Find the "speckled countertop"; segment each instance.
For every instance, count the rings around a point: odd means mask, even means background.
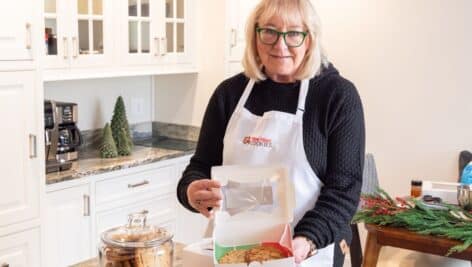
[[[130,156],[119,157],[111,159],[104,159],[100,158],[98,150],[94,149],[88,149],[79,153],[79,160],[73,162],[71,170],[50,173],[46,175],[46,183],[48,185],[64,181],[72,180],[92,175],[100,174],[108,172],[142,165],[192,154],[195,150],[196,142],[185,140],[168,139],[162,140],[150,139],[136,143]]]

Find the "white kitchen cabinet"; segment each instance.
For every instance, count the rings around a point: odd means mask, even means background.
[[[0,23],[0,61],[9,60],[7,61],[16,60],[33,60],[33,27],[38,26],[39,25],[33,25],[33,17],[34,0],[17,0],[15,1],[2,1],[2,5],[0,9],[0,18],[2,18],[2,23]]]
[[[106,211],[97,212],[96,217],[96,229],[93,241],[96,247],[99,243],[101,234],[105,231],[112,228],[126,225],[128,221],[128,215],[132,213],[147,212],[147,224],[163,227],[170,231],[171,233],[175,233],[176,225],[175,227],[177,215],[174,208],[175,202],[175,194],[170,194],[157,197],[147,200],[117,207]]]
[[[93,257],[90,252],[91,244],[91,220],[90,189],[88,184],[47,193],[45,198],[44,221],[42,225],[44,234],[42,243],[43,257],[43,266],[52,267],[65,267]]]
[[[141,171],[134,172],[131,170],[125,174],[121,173],[115,177],[102,180],[97,182],[95,187],[96,201],[97,209],[108,208],[112,207],[136,202],[158,196],[166,195],[175,192],[175,178],[173,175],[173,166],[165,166],[163,167]]]
[[[259,2],[258,0],[226,0],[227,20],[227,46],[226,50],[227,74],[232,75],[238,73],[242,70],[241,62],[246,44],[245,35],[246,22],[248,17],[253,9]]]
[[[195,13],[195,1],[185,0],[120,0],[121,9],[120,14],[120,31],[122,38],[119,43],[121,44],[120,50],[121,62],[126,65],[167,64],[193,63],[194,59],[195,41],[194,17]]]
[[[14,233],[10,235],[2,236],[0,238],[0,266],[21,267],[40,267],[40,237],[39,228],[34,228],[18,233]]]
[[[41,137],[38,125],[42,118],[38,112],[38,100],[36,83],[37,75],[36,71],[19,71],[17,72],[0,72],[0,114],[2,122],[5,127],[2,131],[2,138],[0,138],[0,146],[4,152],[0,154],[0,167],[1,179],[0,194],[0,228],[28,220],[39,218],[39,191],[41,172],[39,161],[37,143]]]
[[[100,67],[112,65],[113,47],[112,33],[113,15],[112,5],[113,1],[109,0],[44,0],[43,21],[44,19],[44,37],[42,53],[44,56],[44,68],[48,69],[55,68],[65,68]]]

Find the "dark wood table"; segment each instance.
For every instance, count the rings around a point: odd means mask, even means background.
[[[380,251],[383,246],[388,246],[412,250],[420,252],[443,256],[445,256],[450,248],[461,243],[455,240],[428,235],[421,235],[413,232],[406,229],[365,224],[368,232],[364,258],[363,261],[363,267],[376,267]],[[471,261],[472,261],[472,247],[469,247],[468,249],[460,253],[455,253],[448,256],[448,257]]]

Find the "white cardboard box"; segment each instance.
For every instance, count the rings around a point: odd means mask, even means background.
[[[459,183],[445,182],[423,181],[422,188],[422,195],[430,195],[434,197],[440,197],[443,201],[444,202],[457,205],[458,204],[457,197],[457,187],[461,184]]]
[[[227,166],[212,167],[212,179],[220,181],[222,185],[226,185],[229,180],[241,183],[253,183],[260,180],[269,179],[277,183],[277,192],[275,192],[277,201],[277,208],[270,213],[253,211],[248,211],[231,216],[227,212],[219,211],[215,211],[215,226],[213,234],[214,242],[214,257],[213,259],[215,266],[224,267],[245,267],[249,266],[280,267],[290,267],[295,266],[294,257],[290,256],[282,259],[267,261],[262,263],[256,262],[248,264],[219,264],[218,260],[227,250],[237,246],[256,245],[264,242],[277,243],[292,253],[292,236],[290,223],[293,219],[293,212],[295,205],[295,200],[293,184],[288,176],[286,169],[280,166],[257,166],[227,165]]]
[[[196,243],[186,246],[183,250],[182,254],[183,266],[186,267],[214,267],[213,258],[213,243],[211,238],[208,238]]]

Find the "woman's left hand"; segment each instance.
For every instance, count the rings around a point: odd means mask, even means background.
[[[292,243],[293,249],[293,253],[296,265],[297,264],[299,264],[307,258],[308,254],[310,251],[310,244],[307,240],[306,238],[302,237],[299,236],[294,238]]]

